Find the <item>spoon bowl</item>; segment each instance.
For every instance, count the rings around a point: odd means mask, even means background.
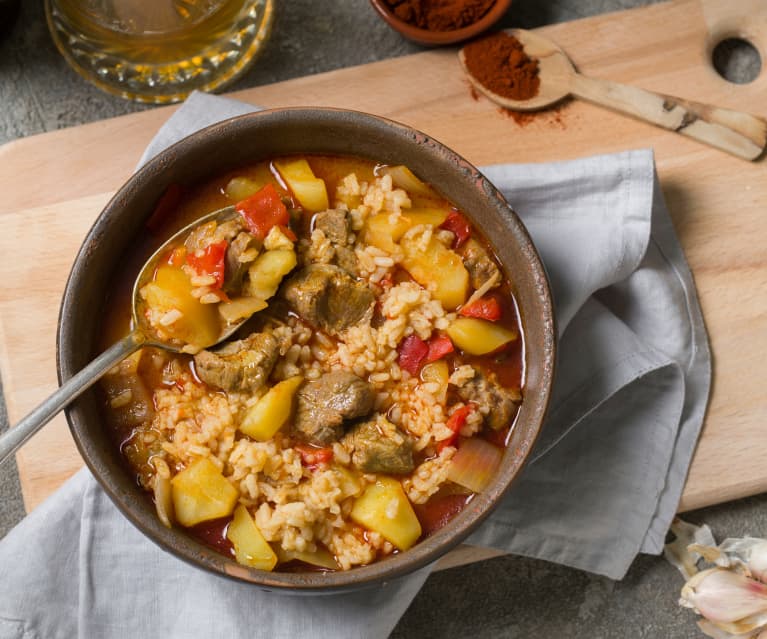
[[[767,121],[754,115],[648,91],[643,89],[606,80],[588,77],[578,72],[564,51],[551,40],[534,32],[519,29],[505,31],[520,42],[528,56],[538,61],[539,90],[537,94],[528,100],[514,100],[491,91],[472,75],[467,65],[465,49],[459,50],[459,60],[473,86],[481,93],[500,106],[514,111],[534,111],[550,106],[571,95],[697,140],[743,159],[756,160],[762,155],[767,144]]]
[[[514,100],[493,92],[482,84],[471,74],[466,62],[465,48],[459,51],[459,60],[473,86],[492,101],[508,109],[522,111],[533,111],[546,108],[560,101],[571,94],[570,78],[576,73],[574,66],[563,50],[552,41],[531,31],[519,29],[510,29],[504,31],[515,37],[522,45],[526,54],[538,62],[539,89],[535,96],[527,100]]]
[[[230,206],[212,212],[198,219],[181,229],[162,244],[143,265],[134,285],[132,295],[132,320],[133,330],[125,337],[109,348],[63,384],[59,389],[6,433],[0,436],[0,465],[68,404],[76,398],[119,362],[143,346],[151,346],[174,352],[181,352],[184,346],[157,338],[155,331],[148,324],[144,313],[145,303],[139,291],[153,279],[156,268],[163,257],[196,227],[212,221],[222,222],[231,219],[236,215],[235,207]],[[227,323],[220,332],[215,343],[200,345],[205,348],[216,345],[231,336],[250,317],[246,316],[235,322]]]

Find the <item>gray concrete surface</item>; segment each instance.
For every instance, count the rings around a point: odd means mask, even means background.
[[[693,614],[676,606],[681,577],[660,558],[643,556],[637,559],[623,582],[612,581],[545,562],[513,557],[505,557],[433,574],[393,632],[395,639],[422,637],[564,637],[598,639],[633,637],[664,638],[699,638]],[[24,2],[21,19],[6,40],[0,43],[0,142],[149,108],[108,96],[81,80],[58,55],[48,35],[40,0]],[[279,2],[273,36],[257,65],[232,88],[239,89],[418,51],[419,47],[405,41],[381,23],[364,0],[325,1],[291,0]],[[646,4],[644,0],[516,0],[501,26],[533,27]],[[767,495],[687,514],[690,521],[710,523],[718,538],[745,535],[767,536]],[[0,468],[0,538],[23,516],[17,473],[12,463]],[[752,73],[759,61],[750,50],[731,46],[734,57],[728,63],[726,52],[720,64],[736,76]],[[8,427],[4,406],[0,406],[0,429]],[[33,185],[35,176],[23,176]]]

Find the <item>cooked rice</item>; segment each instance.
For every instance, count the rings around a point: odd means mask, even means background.
[[[202,456],[210,459],[239,492],[239,502],[251,509],[258,527],[268,542],[279,543],[287,551],[315,551],[321,543],[335,556],[342,570],[369,563],[395,549],[377,533],[363,530],[348,519],[354,500],[376,476],[351,471],[351,454],[342,441],[332,444],[333,464],[319,463],[313,470],[303,466],[300,453],[279,433],[270,441],[258,442],[238,436],[237,429],[247,410],[264,394],[220,393],[199,384],[189,372],[173,371],[175,385],[154,391],[155,417],[146,435],[155,438],[157,451],[150,470],[166,478]],[[422,461],[411,475],[401,481],[411,502],[423,505],[447,479],[447,471],[456,449],[449,445],[438,451],[438,444],[455,437],[446,424],[449,415],[463,403],[447,404],[448,390],[436,381],[423,381],[399,368],[397,347],[405,336],[414,334],[424,340],[447,328],[456,315],[446,311],[428,290],[411,281],[392,285],[392,273],[402,259],[401,248],[392,254],[365,243],[357,232],[348,238],[358,261],[359,275],[373,284],[386,283],[378,299],[382,322],[353,325],[332,340],[294,316],[270,330],[278,342],[280,356],[271,376],[277,382],[298,375],[312,381],[331,371],[346,370],[368,380],[376,390],[375,408],[380,430],[393,429],[392,423],[412,438]],[[341,180],[335,194],[335,206],[349,211],[353,231],[360,231],[367,216],[384,212],[396,217],[412,205],[405,190],[394,188],[388,175],[367,183],[352,174]],[[315,229],[308,240],[302,239],[296,245],[301,262],[331,263],[336,249],[321,229]],[[434,234],[441,243],[452,244],[454,234],[420,224],[405,233],[424,249]],[[192,274],[193,294],[203,302],[213,301],[215,277]],[[476,405],[459,434],[469,437],[481,428],[482,418],[492,407]],[[266,249],[293,247],[293,242],[275,226],[263,242]],[[453,371],[448,384],[459,387],[475,376],[474,367],[464,364]],[[161,317],[148,318],[153,325],[169,325],[181,317],[180,311],[171,310]],[[213,235],[234,237],[239,229],[220,226]],[[111,400],[118,407],[129,401],[120,396]],[[151,486],[151,476],[142,475],[142,484]]]

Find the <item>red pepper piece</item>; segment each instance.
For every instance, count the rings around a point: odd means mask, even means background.
[[[418,375],[422,364],[428,353],[429,348],[427,344],[414,333],[404,338],[400,343],[398,347],[398,363],[400,367],[414,376]]]
[[[502,308],[497,298],[491,295],[480,298],[460,309],[459,314],[466,317],[477,318],[492,321],[498,321],[502,316]]]
[[[459,432],[465,424],[467,419],[473,408],[473,407],[470,403],[455,410],[448,419],[446,423],[447,428],[453,432],[453,435],[447,439],[439,442],[437,447],[439,453],[445,448],[454,444],[458,437]]]
[[[250,232],[259,239],[263,240],[274,225],[288,226],[289,220],[289,214],[277,191],[272,184],[268,184],[253,195],[235,205],[236,210],[242,215]]]
[[[294,449],[301,454],[302,464],[308,468],[313,469],[317,467],[321,464],[326,464],[333,460],[333,452],[332,448],[320,448],[307,444],[299,443],[294,445]]]
[[[428,343],[428,351],[425,359],[426,363],[437,361],[446,355],[454,351],[454,347],[452,342],[448,336],[444,334],[438,334],[430,339]]]
[[[197,255],[196,252],[187,254],[186,258],[187,264],[193,268],[200,275],[211,275],[215,277],[216,281],[211,288],[221,288],[224,282],[225,270],[225,257],[228,244],[227,240],[222,241],[208,245],[203,251],[201,255]]]
[[[471,230],[469,222],[462,214],[457,211],[451,211],[445,220],[440,226],[440,228],[448,230],[454,233],[455,237],[453,244],[453,248],[458,248],[468,240],[471,234]]]

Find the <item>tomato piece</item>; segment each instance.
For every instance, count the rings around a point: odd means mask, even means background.
[[[328,447],[324,448],[315,447],[309,444],[299,443],[294,445],[294,449],[301,455],[302,464],[311,469],[315,468],[321,464],[326,464],[333,460],[333,449]]]
[[[232,543],[227,537],[227,529],[232,520],[232,516],[205,521],[195,525],[188,529],[192,535],[210,547],[216,550],[225,556],[234,557],[234,549]]]
[[[225,257],[228,243],[225,239],[216,243],[210,244],[203,249],[202,254],[199,255],[195,252],[187,254],[186,258],[187,264],[195,270],[200,275],[211,275],[215,277],[217,281],[211,287],[219,289],[224,284],[225,269]]]
[[[420,505],[414,505],[414,509],[421,525],[423,537],[427,537],[436,532],[443,527],[460,512],[461,512],[466,505],[470,495],[460,494],[450,494],[448,495],[436,496],[432,498],[424,504]]]
[[[400,367],[414,376],[418,375],[420,369],[428,353],[429,349],[428,345],[415,334],[411,334],[403,339],[398,346],[398,363]]]
[[[448,336],[444,334],[438,334],[430,339],[428,343],[428,351],[424,361],[428,363],[436,361],[455,350],[452,342]]]
[[[285,226],[289,225],[289,214],[287,209],[275,187],[270,183],[248,198],[237,203],[234,207],[243,217],[250,232],[259,239],[263,240],[268,234],[272,227],[276,225]]]
[[[440,452],[445,448],[454,444],[458,437],[459,432],[466,422],[467,418],[473,409],[473,404],[468,404],[457,409],[451,414],[446,423],[447,428],[453,432],[452,436],[447,439],[440,441],[437,446],[438,452]]]
[[[492,321],[498,321],[502,316],[502,308],[497,297],[490,295],[478,299],[460,309],[459,315]]]
[[[438,227],[443,229],[448,230],[454,233],[455,237],[453,244],[453,248],[458,248],[466,242],[471,235],[471,230],[469,222],[462,214],[457,211],[451,211],[443,223]]]

